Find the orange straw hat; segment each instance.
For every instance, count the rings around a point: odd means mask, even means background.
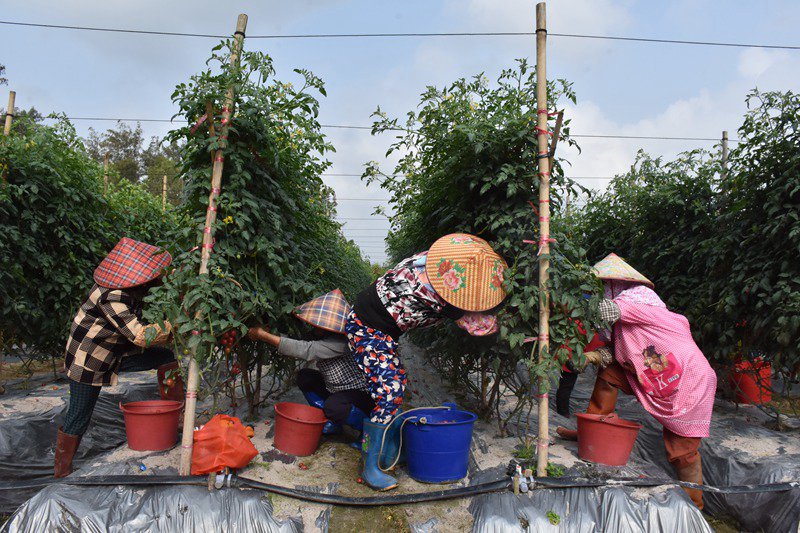
[[[617,280],[637,283],[641,283],[653,288],[654,284],[647,278],[614,253],[611,253],[602,260],[594,265],[593,269],[598,277],[602,280]]]
[[[346,320],[351,308],[341,291],[338,288],[326,294],[318,297],[295,308],[293,312],[297,318],[318,328],[332,332],[344,334]]]
[[[506,296],[502,285],[507,264],[492,248],[486,241],[470,234],[454,233],[439,238],[428,251],[426,263],[426,273],[433,288],[446,302],[462,310],[476,312],[488,310],[500,304]]]

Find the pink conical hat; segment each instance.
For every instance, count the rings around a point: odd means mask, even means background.
[[[611,253],[602,260],[594,265],[593,269],[598,277],[603,280],[618,280],[644,284],[653,289],[654,284],[647,278],[614,253]]]

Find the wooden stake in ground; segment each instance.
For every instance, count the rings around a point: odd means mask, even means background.
[[[536,5],[536,87],[538,156],[539,196],[539,311],[538,363],[543,366],[549,358],[549,297],[548,286],[549,280],[550,226],[550,152],[549,144],[546,62],[546,4],[542,1]],[[540,377],[538,382],[539,392],[538,418],[537,461],[536,476],[545,476],[548,462],[549,427],[549,415],[548,394],[541,392],[550,386],[547,377]]]
[[[723,180],[727,178],[728,170],[728,132],[723,130],[722,135],[722,174],[721,176]]]
[[[167,187],[167,176],[165,175],[163,176],[162,195],[162,213],[164,213],[166,209]]]
[[[103,195],[107,194],[108,184],[108,180],[109,158],[109,153],[104,154],[104,160],[103,167],[104,171],[103,178]]]
[[[234,105],[234,87],[230,86],[227,91],[222,112],[219,140],[219,149],[215,152],[212,170],[211,188],[203,234],[201,250],[201,263],[199,269],[199,276],[206,275],[213,241],[212,231],[216,216],[216,200],[220,193],[221,181],[223,171],[224,151],[227,146],[228,127]],[[180,475],[190,475],[193,444],[193,433],[195,425],[197,394],[199,379],[199,368],[196,358],[196,353],[194,349],[189,356],[189,363],[186,393],[185,412],[183,426]],[[240,53],[242,48],[248,17],[244,14],[240,14],[238,18],[230,60],[231,65],[238,67]],[[214,116],[207,116],[207,120],[212,121]]]
[[[4,127],[4,136],[10,135],[15,103],[15,91],[9,91],[9,98],[6,113]]]

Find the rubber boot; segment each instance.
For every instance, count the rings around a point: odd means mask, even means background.
[[[54,478],[62,478],[67,476],[73,472],[72,463],[73,459],[81,440],[82,435],[73,435],[65,433],[59,428],[57,436],[57,440],[55,449],[54,470]]]
[[[697,460],[693,463],[681,468],[675,468],[677,476],[679,480],[698,484],[703,484],[702,463],[700,456],[698,456]],[[699,489],[683,488],[698,508],[702,510],[704,506],[703,497],[703,491]]]
[[[578,373],[562,371],[557,391],[556,392],[556,411],[562,416],[569,418],[570,416],[570,407],[569,403],[578,375]]]
[[[374,490],[382,491],[386,491],[397,487],[397,480],[393,477],[381,471],[379,467],[379,457],[382,437],[387,425],[373,422],[365,418],[364,423],[364,433],[362,441],[362,456],[364,464],[361,476],[365,483]]]
[[[324,399],[316,393],[311,391],[304,391],[303,394],[306,400],[309,405],[320,409],[324,409]],[[328,420],[323,427],[322,435],[333,435],[341,432],[341,426],[329,420]]]
[[[350,443],[350,446],[357,450],[361,450],[361,443],[363,439],[363,422],[367,415],[353,404],[347,419],[344,423],[360,433],[359,438],[354,442]]]
[[[596,414],[607,415],[613,413],[615,409],[618,393],[618,389],[602,378],[597,378],[586,414]],[[577,430],[572,430],[559,426],[556,431],[561,438],[567,440],[577,440],[578,436]]]
[[[183,402],[185,399],[185,386],[180,372],[178,371],[179,365],[177,361],[161,365],[157,370],[157,374],[159,393],[162,400],[169,400]],[[174,380],[172,386],[167,386],[166,381],[168,376]]]
[[[363,432],[363,422],[367,415],[362,411],[354,405],[353,405],[347,418],[344,423],[357,431]]]

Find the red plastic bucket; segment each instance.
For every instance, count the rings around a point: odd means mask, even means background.
[[[741,361],[736,363],[729,373],[729,380],[732,387],[735,392],[736,402],[750,404],[760,404],[770,402],[772,398],[772,372],[771,363],[758,360],[753,362],[749,361]]]
[[[275,404],[276,421],[275,426],[274,447],[283,452],[297,456],[307,456],[313,454],[318,447],[323,428],[327,420],[322,410],[311,406],[287,402]]]
[[[155,400],[118,404],[124,415],[127,439],[129,448],[138,451],[163,451],[172,447],[177,443],[179,421],[183,402],[167,400]]]
[[[642,426],[637,423],[628,421],[618,418],[615,414],[607,415],[602,415],[583,413],[576,413],[577,419],[578,443],[578,454],[581,459],[611,466],[624,466],[628,460],[639,431]]]

